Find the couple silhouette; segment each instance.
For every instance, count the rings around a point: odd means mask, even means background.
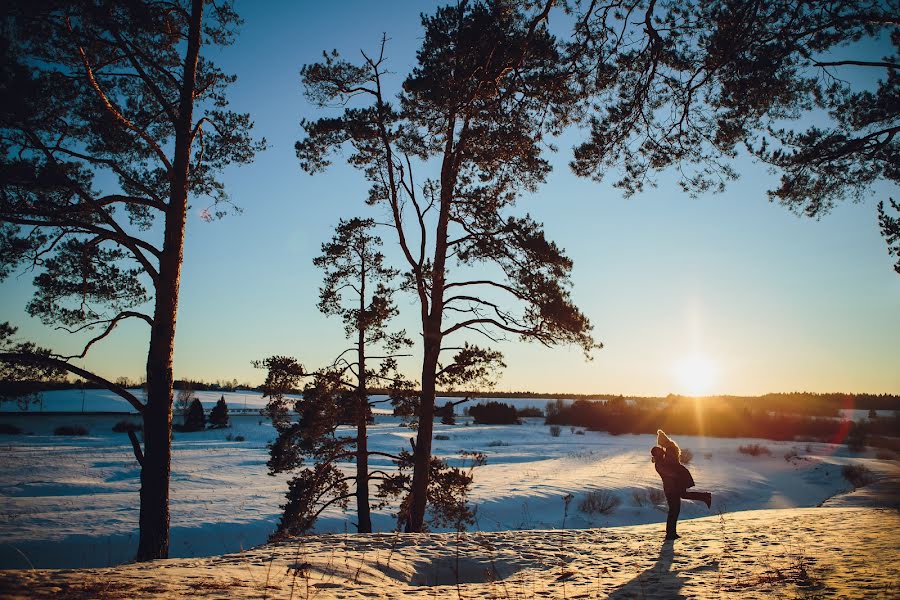
[[[680,512],[682,499],[687,499],[703,502],[710,509],[712,498],[711,493],[705,492],[688,491],[688,488],[694,487],[695,483],[689,471],[681,462],[681,450],[677,443],[666,435],[664,431],[657,430],[657,445],[651,449],[652,462],[663,483],[663,487],[668,506],[668,513],[666,527],[666,540],[674,540],[680,537],[676,532],[677,522]]]

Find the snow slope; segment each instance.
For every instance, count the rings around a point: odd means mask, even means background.
[[[3,416],[1,421],[16,424],[35,435],[0,436],[0,568],[110,566],[132,558],[137,542],[139,470],[126,435],[112,433],[111,428],[122,416],[94,415],[21,416]],[[477,528],[482,531],[561,528],[582,528],[661,523],[665,516],[660,508],[634,498],[661,486],[647,454],[655,439],[648,435],[612,435],[564,428],[558,438],[537,418],[516,426],[436,425],[434,446],[435,453],[455,461],[460,450],[479,450],[487,453],[488,465],[477,470],[471,500],[477,507]],[[263,543],[277,523],[287,477],[266,475],[267,443],[274,436],[271,426],[262,416],[233,416],[231,429],[174,434],[171,489],[171,557],[196,557],[237,551]],[[852,455],[842,446],[746,440],[683,437],[677,440],[695,454],[690,467],[699,488],[714,492],[714,513],[770,508],[813,507],[850,487],[839,472],[844,464],[861,463],[881,475],[897,473],[896,462],[876,459],[871,454]],[[370,433],[370,449],[391,452],[408,446],[412,431],[401,427],[395,418],[380,415]],[[586,515],[576,508],[587,491],[603,489],[618,496],[622,503],[611,515]],[[327,512],[317,528],[322,532],[354,531],[352,523],[339,510]],[[80,438],[52,436],[53,429],[59,424],[83,424],[91,434]],[[771,449],[771,455],[754,457],[739,453],[738,446],[757,441]],[[392,531],[395,522],[387,510],[373,516],[376,531]],[[709,515],[705,506],[686,501],[681,515],[686,519]],[[565,514],[564,495],[576,497]],[[783,458],[793,450],[797,458]]]
[[[57,571],[27,570],[0,571],[0,588],[10,600],[59,597],[120,599],[141,598],[283,598],[287,599],[438,598],[480,599],[485,598],[606,598],[619,599],[724,598],[744,599],[797,598],[897,598],[900,593],[900,551],[896,535],[900,522],[897,512],[873,509],[817,508],[730,513],[689,521],[681,526],[682,539],[663,543],[657,524],[581,530],[554,530],[429,534],[332,535],[301,537],[282,544],[263,546],[244,553],[201,559],[171,559],[105,569]]]

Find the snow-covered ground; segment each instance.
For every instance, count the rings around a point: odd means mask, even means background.
[[[139,470],[126,435],[110,431],[121,415],[4,415],[0,422],[15,424],[33,435],[0,435],[0,568],[107,566],[130,560],[137,544]],[[467,424],[435,426],[434,453],[455,461],[460,450],[478,450],[487,454],[488,464],[478,469],[471,500],[477,508],[477,530],[553,529],[563,527],[565,494],[575,495],[565,520],[565,528],[583,528],[663,522],[664,512],[634,497],[661,486],[647,454],[655,439],[649,435],[612,435],[565,427],[557,438],[541,419],[526,419],[522,425],[486,426]],[[267,476],[267,442],[273,438],[273,428],[263,416],[232,416],[232,428],[174,435],[171,489],[171,557],[207,556],[237,551],[263,543],[275,527],[286,487],[286,476]],[[690,467],[699,488],[714,492],[713,512],[774,508],[812,507],[851,487],[841,474],[842,465],[863,463],[876,473],[896,473],[896,462],[874,458],[875,453],[850,454],[844,446],[737,439],[681,437],[677,441],[695,455]],[[370,449],[391,452],[408,447],[413,432],[400,426],[396,418],[380,415],[370,430]],[[588,515],[577,510],[579,501],[591,490],[606,490],[621,498],[621,505],[609,515]],[[327,512],[317,526],[320,532],[353,532],[353,525],[339,510]],[[83,424],[91,434],[83,437],[53,437],[52,430],[60,424]],[[755,457],[738,452],[738,446],[757,442],[769,448],[772,454]],[[687,519],[710,515],[705,506],[686,501],[681,515]],[[395,523],[388,510],[373,516],[377,531],[391,531]]]

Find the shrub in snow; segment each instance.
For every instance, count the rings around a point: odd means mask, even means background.
[[[118,422],[113,426],[112,431],[119,433],[124,433],[130,431],[142,431],[142,425],[137,423],[132,422],[127,420],[123,420]]]
[[[559,437],[561,433],[561,427],[557,425],[552,425],[550,428],[550,433],[552,437]]]
[[[666,504],[666,500],[664,491],[660,488],[649,488],[647,491],[647,498],[651,504],[658,507],[662,506]]]
[[[241,435],[238,435],[234,437],[234,441],[238,442],[242,442],[245,441],[245,437]]]
[[[621,499],[616,495],[606,490],[594,490],[589,492],[579,501],[578,510],[590,515],[601,514],[611,514],[621,503]]]
[[[211,428],[224,428],[229,427],[229,419],[228,408],[223,395],[212,409],[209,418],[209,424]]]
[[[16,426],[9,424],[4,423],[0,423],[0,434],[11,435],[18,435],[23,433],[22,429]]]
[[[795,448],[792,448],[792,449],[785,453],[784,456],[785,461],[789,462],[794,459],[799,458],[799,454]]]
[[[493,440],[486,445],[489,447],[498,447],[509,446],[510,444],[501,440]]]
[[[648,503],[649,501],[647,497],[646,491],[642,489],[632,490],[632,499],[635,505],[641,507]]]
[[[442,434],[437,434],[433,436],[433,439],[437,440],[441,440],[445,441],[450,439],[449,436]]]
[[[494,401],[490,401],[485,404],[480,403],[470,408],[468,413],[473,417],[475,424],[515,424],[519,423],[517,411],[514,406],[507,404]]]
[[[576,436],[577,435],[585,435],[585,431],[580,429],[579,429],[575,431]]]
[[[682,464],[687,465],[693,460],[694,456],[693,452],[690,449],[684,448],[681,449],[680,461]]]
[[[83,436],[88,435],[88,431],[85,427],[78,425],[72,425],[70,426],[63,426],[57,427],[54,431],[54,435],[59,436]]]
[[[875,481],[874,473],[864,465],[855,464],[853,465],[845,465],[842,469],[842,476],[856,488],[865,486]]]
[[[746,445],[739,446],[738,451],[743,454],[746,454],[752,456],[771,455],[771,451],[768,447],[758,444],[750,444]]]

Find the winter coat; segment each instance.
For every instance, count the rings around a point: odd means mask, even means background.
[[[664,488],[669,488],[675,490],[685,490],[696,485],[689,470],[683,465],[673,456],[672,458],[667,457],[655,463],[656,470],[662,479]]]

